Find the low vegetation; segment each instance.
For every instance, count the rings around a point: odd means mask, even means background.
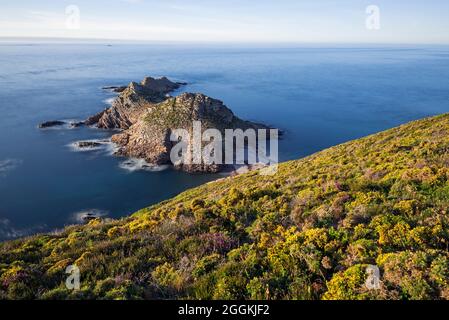
[[[328,149],[303,159],[281,164],[275,176],[263,176],[256,171],[210,183],[183,193],[173,199],[142,210],[130,217],[114,221],[93,220],[87,225],[71,226],[58,233],[34,236],[0,244],[0,298],[9,299],[312,299],[449,299],[449,114],[414,122],[374,135]],[[74,263],[81,271],[81,289],[67,290],[65,268]],[[380,268],[381,281],[378,289],[370,290],[365,286],[367,265],[376,265]]]

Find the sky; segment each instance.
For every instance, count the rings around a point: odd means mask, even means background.
[[[449,0],[158,0],[38,0],[19,0],[11,1],[1,0],[0,21],[0,37],[34,37],[111,39],[157,41],[224,42],[336,43],[384,43],[449,44]]]

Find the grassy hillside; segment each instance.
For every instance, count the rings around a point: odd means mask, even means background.
[[[449,299],[449,114],[410,123],[387,131],[325,150],[307,158],[282,164],[276,176],[262,176],[255,172],[210,183],[183,193],[175,198],[138,212],[134,216],[110,222],[95,220],[84,226],[72,226],[57,234],[41,235],[0,244],[0,298],[80,298],[136,299],[143,298],[244,299]],[[81,291],[71,291],[65,288],[65,267],[74,263],[81,269]],[[365,285],[367,264],[377,265],[381,271],[381,289],[369,291]]]

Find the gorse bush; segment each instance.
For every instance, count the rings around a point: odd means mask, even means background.
[[[410,123],[384,132],[328,149],[303,159],[280,164],[277,175],[264,176],[255,171],[240,176],[225,178],[185,192],[172,199],[138,212],[130,217],[114,221],[95,220],[84,226],[70,226],[61,232],[48,235],[39,235],[0,244],[0,299],[178,299],[182,298],[203,299],[449,299],[449,120],[448,114]],[[68,290],[65,286],[65,267],[75,263],[81,271],[81,290]],[[380,267],[381,279],[379,290],[370,290],[365,286],[368,264]]]

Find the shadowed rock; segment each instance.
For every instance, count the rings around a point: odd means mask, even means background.
[[[120,93],[124,91],[127,87],[125,86],[108,86],[101,88],[104,90],[108,90],[113,92]]]
[[[76,143],[76,146],[80,148],[94,148],[102,146],[102,143],[90,141],[81,141]]]
[[[49,121],[41,123],[38,127],[43,129],[44,128],[48,128],[57,126],[61,126],[66,124],[66,122],[57,120],[53,121]]]

